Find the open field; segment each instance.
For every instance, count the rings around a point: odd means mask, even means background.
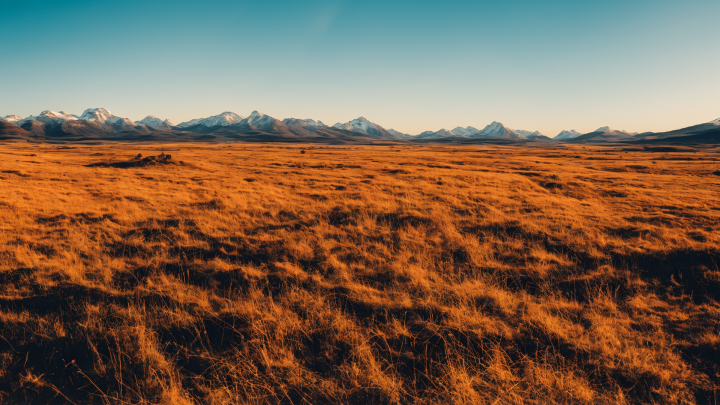
[[[616,147],[571,146],[563,147],[439,146],[162,145],[172,163],[125,168],[111,167],[138,154],[159,155],[160,145],[68,146],[0,144],[0,403],[224,404],[289,403],[561,403],[719,403],[720,395],[720,150],[711,148],[694,151],[623,151]]]

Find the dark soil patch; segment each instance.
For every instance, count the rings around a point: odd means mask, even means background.
[[[158,156],[150,156],[143,158],[139,155],[130,161],[116,162],[97,162],[86,165],[86,167],[102,167],[125,168],[145,167],[159,165],[176,165],[177,163],[173,162],[170,155],[162,154]]]
[[[601,195],[605,196],[606,197],[611,197],[624,198],[628,196],[626,193],[612,190],[608,190],[601,193]]]
[[[562,189],[563,187],[563,185],[559,183],[553,182],[541,182],[538,184],[544,188],[549,190],[558,189]]]
[[[19,171],[13,170],[4,170],[6,171],[2,171],[2,173],[13,174],[22,177],[31,177],[27,174],[25,174]]]

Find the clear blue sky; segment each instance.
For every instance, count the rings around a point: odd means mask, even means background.
[[[137,120],[151,114],[177,122],[232,111],[245,116],[255,109],[278,118],[315,118],[330,124],[363,116],[383,126],[410,133],[469,125],[481,127],[496,119],[513,129],[538,130],[551,136],[566,128],[588,132],[602,126],[641,132],[669,130],[720,118],[720,0],[493,1],[355,0],[265,1],[15,1],[0,0],[0,115],[16,114],[24,117],[47,109],[78,114],[88,107],[104,107],[121,116]]]

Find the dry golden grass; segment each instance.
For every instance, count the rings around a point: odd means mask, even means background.
[[[156,155],[160,146],[134,145],[57,147],[48,145],[0,144],[0,403],[216,404],[305,403],[669,403],[716,403],[720,398],[720,187],[718,149],[706,149],[693,153],[621,151],[617,148],[579,147],[544,148],[423,146],[302,146],[252,145],[163,145],[180,164],[134,168],[86,167],[91,162],[126,161],[137,154]]]

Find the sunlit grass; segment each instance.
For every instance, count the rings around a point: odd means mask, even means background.
[[[615,148],[543,148],[395,146],[162,145],[176,164],[124,169],[85,166],[90,163],[129,160],[133,155],[159,155],[160,146],[136,145],[55,147],[50,145],[7,144],[0,151],[0,402],[119,403],[528,403],[712,403],[720,387],[720,198],[719,153],[711,149],[690,153],[625,152]]]

